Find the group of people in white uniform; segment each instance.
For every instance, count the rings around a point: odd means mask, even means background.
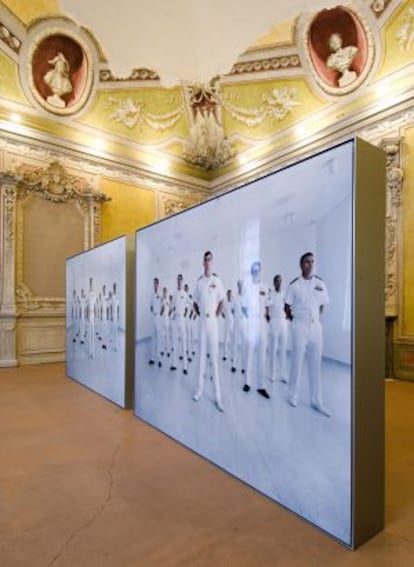
[[[102,352],[107,351],[118,352],[118,338],[120,319],[120,303],[117,282],[113,283],[111,287],[104,284],[99,292],[95,291],[93,278],[89,278],[89,290],[85,293],[84,287],[79,291],[73,288],[71,304],[71,317],[73,333],[72,342],[86,349],[88,358],[92,360],[97,359]]]
[[[178,273],[176,289],[170,294],[165,286],[161,288],[159,278],[154,278],[150,310],[153,317],[153,329],[150,364],[162,366],[164,360],[170,359],[170,371],[176,371],[180,363],[185,376],[197,350],[199,356],[198,379],[193,399],[198,402],[202,399],[206,376],[211,377],[214,383],[216,408],[224,412],[221,390],[219,366],[219,321],[224,319],[224,337],[221,357],[233,372],[240,370],[244,377],[243,391],[247,393],[254,387],[262,397],[271,399],[266,387],[268,381],[280,380],[288,385],[287,401],[293,407],[297,407],[305,359],[307,359],[311,398],[310,403],[312,409],[329,418],[329,412],[323,404],[321,379],[322,341],[321,315],[324,307],[329,301],[328,291],[324,281],[313,273],[314,255],[310,252],[303,254],[299,261],[301,273],[284,288],[281,273],[274,276],[271,289],[261,280],[261,264],[258,260],[252,263],[249,276],[245,281],[238,280],[235,295],[230,288],[226,291],[220,278],[213,270],[213,253],[207,250],[203,257],[203,272],[197,280],[192,294],[183,280],[183,275]],[[291,332],[291,361],[289,374],[287,363],[288,328]]]

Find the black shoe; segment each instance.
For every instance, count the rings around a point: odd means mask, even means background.
[[[161,367],[162,365],[161,361],[158,362],[158,367]]]
[[[164,356],[164,352],[162,350],[160,353],[161,356]]]
[[[222,357],[222,360],[225,361],[228,359],[226,357]]]
[[[179,359],[180,361],[183,360],[183,356],[179,356]]]
[[[186,376],[188,373],[187,369],[183,369],[183,372]]]
[[[154,360],[150,359],[152,360],[149,360],[149,365],[154,365]]]
[[[177,370],[177,367],[173,366],[172,367],[171,365],[170,370],[173,371]]]
[[[195,351],[192,351],[192,355],[195,356]]]
[[[73,339],[73,343],[76,343],[76,339]]]
[[[102,337],[98,337],[98,340],[101,341],[102,341]]]
[[[107,350],[107,346],[106,345],[102,345],[102,349]]]
[[[84,341],[82,340],[81,339],[80,344],[84,344]]]
[[[270,397],[268,393],[265,388],[261,388],[257,390],[258,393],[267,399],[270,399]]]
[[[245,392],[249,392],[250,390],[250,386],[247,384],[246,383],[243,387],[243,391]]]
[[[192,362],[192,359],[190,358],[186,359],[189,361],[187,362]]]
[[[242,374],[245,374],[245,370],[243,369],[241,370]]]
[[[232,373],[236,372],[237,368],[236,370],[236,367],[233,366],[231,369],[231,372],[234,372]]]
[[[167,353],[167,357],[170,357],[170,353]]]

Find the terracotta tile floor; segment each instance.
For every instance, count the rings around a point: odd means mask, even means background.
[[[349,551],[313,527],[135,418],[131,411],[124,411],[65,377],[64,364],[54,364],[0,370],[0,566],[112,567],[161,566],[362,566],[414,566],[414,382],[387,381],[387,460],[386,529],[355,552]]]

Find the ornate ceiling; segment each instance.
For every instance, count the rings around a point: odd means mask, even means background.
[[[0,128],[5,132],[21,134],[111,162],[189,187],[217,191],[237,184],[243,179],[269,171],[299,148],[307,149],[355,132],[354,123],[396,105],[403,105],[411,99],[414,46],[414,1],[380,0],[355,0],[345,3],[292,1],[276,10],[272,1],[213,3],[203,5],[185,0],[169,3],[158,0],[138,2],[126,1],[112,5],[74,0],[39,0],[28,3],[15,0],[0,1],[0,76],[8,79],[0,82]],[[321,11],[322,4],[336,7]]]

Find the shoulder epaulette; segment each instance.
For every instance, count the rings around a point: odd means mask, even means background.
[[[212,273],[213,276],[218,277],[218,274],[214,273]]]
[[[197,281],[199,281],[203,279],[203,275],[199,276],[199,277]]]
[[[315,278],[320,280],[322,281],[324,280],[320,277],[316,275],[314,275]]]
[[[297,281],[298,279],[299,281],[299,277],[297,277],[295,278],[291,281],[289,285],[290,285]]]

